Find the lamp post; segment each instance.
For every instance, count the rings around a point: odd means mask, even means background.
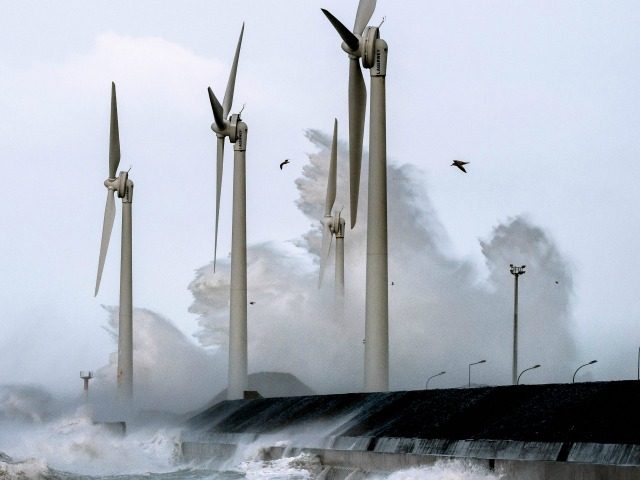
[[[445,371],[441,371],[441,372],[431,376],[426,380],[425,389],[425,390],[428,389],[428,385],[430,380],[438,376],[444,375],[447,372]]]
[[[582,365],[577,368],[573,375],[572,382],[573,383],[575,383],[575,378],[578,371],[582,368],[586,366],[591,365],[597,363],[597,360],[593,360],[589,362]]]
[[[483,360],[476,362],[469,364],[468,370],[469,369],[468,382],[468,386],[470,389],[471,385],[471,366],[474,365],[485,363],[486,363],[486,360]]]
[[[519,267],[512,264],[510,264],[510,272],[514,277],[515,281],[514,300],[514,317],[513,340],[513,353],[512,376],[512,384],[517,385],[517,362],[518,350],[517,352],[518,344],[518,280],[519,276],[525,274],[525,264]]]
[[[536,369],[540,367],[541,365],[539,364],[537,364],[524,370],[519,374],[517,378],[516,385],[519,385],[519,382],[521,375],[530,370]]]

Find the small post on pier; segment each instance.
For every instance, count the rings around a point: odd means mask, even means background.
[[[88,400],[89,390],[89,380],[93,378],[93,373],[90,371],[80,371],[80,378],[82,378],[84,382],[84,398],[86,402]]]

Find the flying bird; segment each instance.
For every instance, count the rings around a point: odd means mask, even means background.
[[[290,163],[289,159],[285,159],[279,166],[282,171],[283,166]]]
[[[251,305],[253,305],[257,302],[253,301],[250,301],[249,304]]]
[[[471,162],[467,162],[459,160],[453,160],[453,163],[450,165],[458,168],[465,173],[467,173],[466,169],[463,166]]]

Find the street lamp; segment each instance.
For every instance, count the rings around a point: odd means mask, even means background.
[[[443,371],[441,372],[436,374],[429,377],[426,381],[425,390],[428,389],[428,385],[430,380],[438,376],[444,375],[446,372],[447,371]]]
[[[578,371],[582,368],[586,366],[591,365],[597,363],[597,360],[593,360],[589,362],[578,367],[574,373],[573,375],[572,382],[573,383],[575,383],[575,378]]]
[[[474,365],[485,363],[486,363],[486,360],[482,360],[477,362],[469,364],[469,368],[468,385],[469,389],[471,386],[471,366]]]
[[[516,385],[520,384],[519,383],[520,378],[522,375],[524,373],[530,370],[536,369],[540,367],[542,365],[537,364],[524,370],[519,374],[517,378]]]
[[[514,276],[515,280],[514,303],[514,317],[513,340],[513,353],[512,376],[512,384],[517,385],[517,363],[518,325],[518,280],[519,276],[525,274],[525,264],[519,267],[512,264],[510,264],[510,273]]]

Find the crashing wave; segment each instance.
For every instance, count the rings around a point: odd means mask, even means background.
[[[9,456],[0,451],[0,479],[5,480],[25,480],[48,479],[54,476],[44,460],[32,458],[21,461],[15,461]]]

